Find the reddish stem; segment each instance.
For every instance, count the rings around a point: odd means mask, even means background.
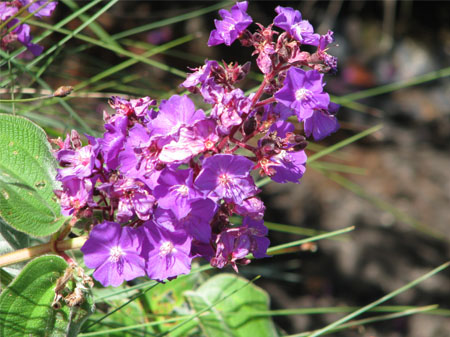
[[[266,99],[255,104],[254,108],[258,108],[262,106],[276,102],[276,100],[273,96],[271,97]]]

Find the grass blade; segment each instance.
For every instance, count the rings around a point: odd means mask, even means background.
[[[431,271],[400,288],[363,307],[346,316],[323,328],[307,336],[310,337],[317,337],[322,335],[343,324],[380,304],[385,302],[390,299],[411,288],[447,268],[450,264],[450,262],[446,262]]]

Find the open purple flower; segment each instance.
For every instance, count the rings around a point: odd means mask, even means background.
[[[290,182],[299,183],[299,180],[303,175],[306,169],[305,166],[307,157],[304,151],[290,152],[283,150],[278,154],[271,157],[271,161],[276,164],[269,166],[275,170],[275,174],[271,175],[270,178],[274,181],[280,183],[285,183]]]
[[[208,46],[214,46],[223,43],[229,47],[239,36],[253,21],[251,17],[246,13],[248,5],[247,0],[242,2],[238,2],[232,7],[230,11],[224,10],[220,10],[219,13],[223,20],[215,20],[215,24],[216,28],[211,32],[208,43]]]
[[[196,200],[203,199],[203,194],[193,186],[193,169],[185,170],[175,170],[165,169],[159,177],[157,185],[153,192],[154,196],[157,198],[159,207],[166,209],[171,209],[178,220],[186,216],[191,210],[191,204]]]
[[[340,106],[336,103],[330,102],[329,106],[327,110],[319,109],[314,111],[312,116],[304,120],[304,130],[307,137],[313,135],[314,140],[318,141],[337,131],[339,128],[339,124],[335,115]]]
[[[142,233],[148,241],[148,245],[143,248],[143,255],[146,260],[146,271],[149,278],[160,281],[174,278],[181,274],[189,274],[192,258],[190,254],[192,239],[183,231],[170,231],[158,225],[151,221],[147,221],[141,228]]]
[[[285,30],[286,32],[302,44],[312,45],[317,46],[319,42],[320,35],[314,33],[313,27],[307,20],[303,20],[300,12],[289,7],[278,6],[275,10],[278,14],[274,19],[274,25]]]
[[[161,162],[168,163],[186,163],[193,157],[205,151],[210,150],[219,139],[216,130],[217,125],[213,119],[205,119],[197,122],[191,127],[181,127],[179,131],[178,139],[172,138],[167,144],[163,145],[158,158]]]
[[[194,103],[187,95],[180,96],[174,95],[167,100],[161,101],[160,110],[155,119],[152,120],[149,127],[151,131],[151,136],[172,136],[177,140],[180,127],[185,126],[192,126],[195,122],[205,118],[204,112],[201,109],[196,111]]]
[[[282,88],[274,94],[277,101],[292,109],[296,112],[299,121],[301,121],[312,116],[314,109],[327,109],[330,101],[329,95],[323,91],[323,74],[321,74],[315,70],[304,71],[303,69],[291,67],[287,73]]]
[[[123,283],[124,280],[128,281],[140,276],[145,276],[145,261],[140,255],[142,247],[141,243],[135,229],[128,227],[121,227],[118,223],[106,221],[96,226],[91,232],[88,239],[81,249],[84,255],[84,260],[87,267],[96,269],[93,275],[95,279],[99,281],[105,287],[111,285],[116,287]]]
[[[227,154],[219,154],[206,158],[203,162],[203,167],[195,181],[195,185],[200,189],[209,192],[211,197],[223,198],[227,201],[231,201],[239,204],[246,199],[257,194],[258,190],[254,183],[253,178],[249,175],[255,163],[242,156]]]

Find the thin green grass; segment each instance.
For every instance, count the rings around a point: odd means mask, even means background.
[[[340,319],[313,333],[308,335],[310,337],[317,337],[325,334],[358,316],[377,306],[406,291],[447,268],[450,264],[450,262],[446,262],[431,271],[420,277],[410,282],[404,286],[396,290],[391,292],[377,300],[363,307]]]

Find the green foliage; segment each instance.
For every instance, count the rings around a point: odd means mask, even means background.
[[[64,305],[58,309],[54,309],[51,305],[55,296],[55,286],[57,281],[64,273],[68,265],[61,257],[51,255],[39,257],[27,264],[20,274],[0,296],[0,337],[43,336],[50,336],[54,337],[65,336],[76,336],[83,322],[93,310],[92,296],[85,295],[85,302],[80,306],[71,307]],[[70,281],[68,292],[73,291],[75,285]]]
[[[210,306],[226,294],[239,289],[240,290],[226,298],[211,309],[212,315],[200,315],[199,319],[202,329],[206,336],[223,337],[228,337],[232,336],[241,337],[253,336],[266,337],[278,336],[270,317],[255,317],[253,313],[256,310],[268,310],[269,306],[269,296],[264,290],[252,284],[247,285],[248,281],[233,274],[220,274],[209,279],[204,283],[195,291],[186,292],[185,294],[194,309],[198,312]]]
[[[32,122],[22,117],[0,114],[0,215],[6,222],[17,230],[36,236],[45,236],[55,232],[61,227],[65,220],[60,211],[60,207],[53,192],[56,187],[54,179],[56,172],[56,161],[52,155],[50,145],[43,130]]]
[[[24,233],[16,230],[8,225],[0,218],[0,255],[8,253],[12,251],[26,247],[30,245],[30,237]],[[12,266],[0,269],[0,289],[7,285],[11,280],[11,275],[16,276],[20,271],[23,268],[24,264],[16,264]]]

